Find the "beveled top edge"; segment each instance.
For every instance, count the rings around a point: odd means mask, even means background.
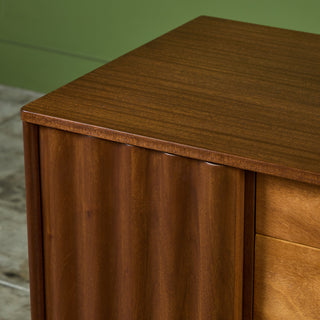
[[[83,124],[75,122],[52,117],[39,117],[39,115],[22,109],[21,114],[22,121],[59,130],[85,135],[121,143],[172,154],[213,163],[216,164],[229,166],[249,171],[266,174],[317,185],[320,185],[320,175],[312,172],[287,167],[252,159],[199,148],[192,146],[188,146],[177,143],[136,135],[126,132],[120,131],[89,125],[83,126]]]

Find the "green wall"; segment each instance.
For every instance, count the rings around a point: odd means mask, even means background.
[[[316,33],[320,34],[320,0],[222,0],[218,1],[202,0],[193,1],[189,0],[90,0],[0,0],[0,83],[46,92],[50,91],[93,69],[178,26],[187,21],[200,15],[207,15],[291,29]]]

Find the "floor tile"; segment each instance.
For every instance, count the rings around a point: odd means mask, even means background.
[[[29,294],[26,292],[19,290],[6,287],[0,285],[0,299],[1,303],[0,312],[0,320],[27,320],[31,319],[30,311]]]
[[[2,85],[0,85],[0,123],[1,123],[15,114],[18,113],[20,108],[25,104],[41,96],[42,94],[35,92],[18,88],[11,87]]]

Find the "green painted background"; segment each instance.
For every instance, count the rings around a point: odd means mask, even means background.
[[[0,83],[46,92],[50,91],[93,69],[178,26],[187,21],[200,15],[207,15],[291,29],[316,33],[320,34],[320,0],[222,0],[218,1],[198,0],[93,0],[0,0]]]

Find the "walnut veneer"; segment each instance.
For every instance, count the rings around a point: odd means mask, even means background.
[[[179,319],[202,320],[290,320],[320,319],[320,230],[320,36],[316,35],[209,17],[199,17],[23,107],[21,114],[24,126],[31,302],[33,320],[125,320],[172,320]]]

